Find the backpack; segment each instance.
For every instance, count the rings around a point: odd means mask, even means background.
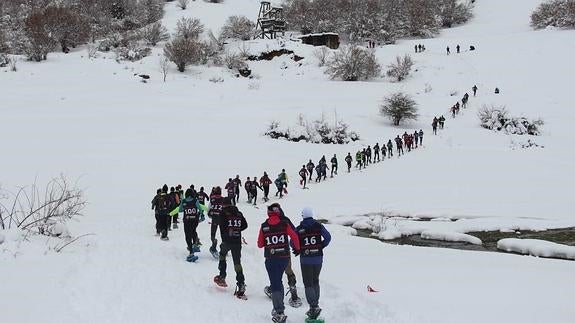
[[[160,212],[168,212],[169,210],[169,197],[167,194],[163,193],[159,195],[156,203],[156,209]]]

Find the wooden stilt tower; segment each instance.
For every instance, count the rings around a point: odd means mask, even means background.
[[[275,39],[280,31],[284,36],[285,32],[286,26],[285,20],[283,16],[283,8],[277,7],[272,7],[270,1],[261,1],[261,4],[256,28],[258,31],[255,38],[262,38]]]

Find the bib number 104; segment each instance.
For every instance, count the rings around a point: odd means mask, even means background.
[[[279,236],[275,235],[273,236],[269,236],[265,237],[266,243],[268,245],[281,243],[285,243],[286,242],[286,238],[285,235],[281,235]]]

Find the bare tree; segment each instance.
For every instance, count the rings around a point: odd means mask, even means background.
[[[183,10],[185,10],[186,9],[188,4],[189,4],[189,0],[178,0],[177,2],[177,6]]]
[[[164,55],[171,61],[176,64],[179,72],[184,72],[187,65],[200,63],[206,59],[208,46],[204,43],[196,39],[177,37],[167,44],[164,49]]]
[[[417,110],[418,111],[416,102],[408,94],[401,92],[397,92],[388,97],[385,98],[383,102],[380,106],[380,113],[385,116],[391,119],[396,127],[403,119],[411,119],[416,120],[418,116]]]
[[[47,59],[47,54],[54,49],[56,42],[46,31],[44,16],[42,12],[37,12],[28,17],[25,21],[25,30],[28,41],[25,50],[27,55],[30,60],[38,62]]]
[[[169,34],[166,28],[159,22],[154,23],[149,25],[141,29],[140,36],[145,40],[148,45],[154,46],[161,41],[165,41],[169,39]]]
[[[330,51],[328,47],[326,46],[322,46],[319,48],[315,49],[313,53],[314,55],[318,60],[318,66],[321,67],[325,65],[327,61]]]
[[[339,79],[347,81],[367,80],[379,76],[381,72],[381,68],[373,52],[355,45],[351,45],[340,48],[327,63],[327,69],[326,73],[330,75],[332,79]]]
[[[45,9],[43,13],[43,19],[45,31],[47,34],[60,44],[62,52],[68,52],[70,47],[74,47],[87,41],[89,37],[89,29],[85,18],[68,8],[64,7],[53,7],[53,6]]]
[[[166,82],[166,78],[169,72],[169,60],[166,56],[162,56],[160,59],[159,63],[160,71],[162,72],[163,78],[163,82]]]
[[[396,55],[396,62],[392,63],[393,64],[388,65],[387,76],[395,78],[399,82],[406,78],[409,74],[413,65],[413,61],[410,55],[407,54],[402,57]]]
[[[225,39],[226,38],[230,38],[244,40],[249,40],[253,38],[255,34],[255,24],[245,16],[229,16],[221,30],[220,37]]]
[[[184,17],[177,22],[176,31],[176,37],[180,38],[189,39],[197,39],[203,33],[204,29],[203,25],[199,19],[186,18]]]
[[[64,176],[50,180],[43,190],[35,183],[28,187],[21,187],[15,194],[8,191],[8,195],[13,197],[8,205],[0,203],[0,223],[5,229],[18,228],[25,230],[32,230],[42,234],[51,235],[53,231],[50,229],[56,224],[64,222],[75,217],[82,215],[82,211],[87,203],[84,198],[82,190],[70,184]]]

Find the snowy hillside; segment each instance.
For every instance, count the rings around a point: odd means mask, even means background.
[[[415,72],[401,84],[382,78],[368,82],[342,82],[329,80],[313,55],[314,48],[287,40],[284,46],[305,59],[296,63],[286,55],[269,61],[248,62],[256,78],[237,78],[223,67],[194,66],[180,74],[172,64],[165,84],[159,69],[160,45],[148,57],[136,63],[117,63],[111,53],[90,60],[84,47],[67,54],[53,53],[42,63],[20,62],[16,74],[0,67],[0,136],[3,149],[1,187],[8,190],[35,181],[43,183],[63,172],[85,189],[89,204],[83,218],[68,224],[73,237],[93,232],[57,254],[48,248],[58,242],[35,236],[24,238],[14,230],[0,233],[0,322],[269,322],[272,305],[262,291],[268,283],[262,251],[256,247],[258,227],[267,218],[263,207],[257,210],[243,201],[238,206],[249,222],[242,258],[249,301],[235,300],[231,286],[226,292],[215,287],[212,281],[218,266],[208,253],[209,225],[201,223],[198,230],[204,245],[198,264],[185,263],[186,247],[182,229],[171,231],[168,243],[154,237],[154,218],[149,202],[161,184],[203,187],[223,186],[231,176],[261,176],[265,170],[273,177],[285,167],[290,178],[289,195],[279,202],[295,224],[303,207],[312,206],[319,218],[339,223],[348,218],[376,212],[429,218],[482,219],[453,226],[435,222],[432,229],[439,231],[492,230],[529,227],[539,229],[575,226],[574,204],[569,184],[575,181],[572,124],[575,117],[571,101],[575,31],[548,29],[534,32],[529,26],[529,15],[542,0],[476,1],[473,18],[468,24],[443,31],[439,38],[406,40],[375,50],[380,63],[386,67],[397,55],[412,54]],[[575,312],[573,301],[575,262],[513,255],[391,245],[353,236],[352,229],[335,224],[326,225],[334,237],[326,253],[321,277],[323,318],[330,322],[571,322]],[[262,135],[273,119],[294,125],[300,113],[311,119],[336,114],[360,134],[362,140],[346,145],[320,145],[272,140]],[[346,175],[342,156],[419,128],[425,132],[423,148]],[[258,17],[259,0],[228,0],[220,5],[194,0],[184,12],[168,2],[163,23],[172,31],[181,16],[196,17],[216,32],[230,14]],[[480,127],[477,112],[483,105],[505,105],[513,115],[544,119],[543,135],[532,138],[493,132]],[[412,94],[420,107],[420,119],[397,128],[377,113],[383,97],[399,89]],[[338,154],[341,174],[305,191],[297,186],[297,172],[303,163]],[[279,48],[283,43],[274,39],[227,44],[231,51],[244,47],[253,53]],[[450,117],[449,108],[475,84],[479,92],[454,120]],[[306,305],[298,309],[287,307],[288,322],[304,321]],[[434,137],[430,126],[433,116],[445,115],[446,127]],[[516,149],[529,139],[543,148]],[[413,54],[414,44],[425,43],[426,52]],[[303,291],[298,259],[295,266],[301,296]],[[143,84],[135,74],[150,74],[150,81]],[[456,44],[462,45],[462,53],[454,54]],[[367,293],[367,284],[379,292]],[[447,45],[453,49],[449,56],[444,53]]]

